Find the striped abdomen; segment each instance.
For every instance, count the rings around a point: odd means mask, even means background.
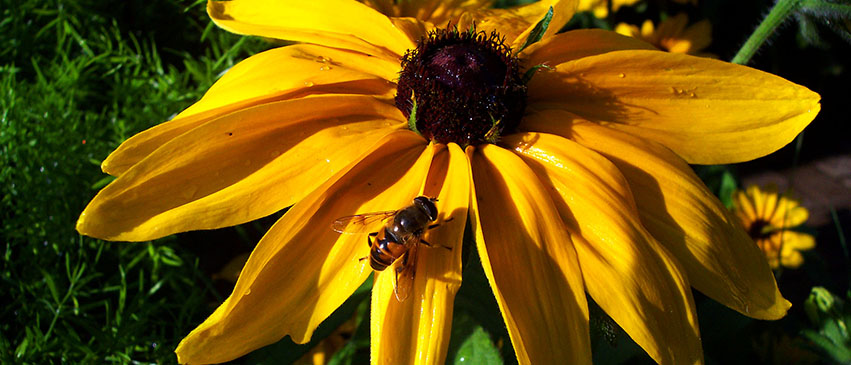
[[[399,242],[395,235],[386,229],[381,230],[372,243],[370,253],[370,265],[373,270],[378,271],[382,271],[392,264],[396,260],[402,256],[408,249],[404,242]]]

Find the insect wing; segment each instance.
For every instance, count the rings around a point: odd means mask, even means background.
[[[392,211],[376,212],[342,217],[335,220],[332,225],[333,230],[339,233],[359,233],[372,232],[377,230],[375,226],[388,218],[397,215],[398,210]]]
[[[396,280],[394,288],[394,291],[397,301],[402,302],[407,299],[413,287],[416,272],[417,262],[417,252],[419,244],[418,242],[414,242],[410,248],[396,263],[395,268]]]

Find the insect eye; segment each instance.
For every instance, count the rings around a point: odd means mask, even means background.
[[[437,218],[437,214],[438,214],[436,206],[434,203],[435,199],[430,198],[423,196],[421,196],[414,199],[414,204],[416,205],[426,213],[430,221],[435,221]]]

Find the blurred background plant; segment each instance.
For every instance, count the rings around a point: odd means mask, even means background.
[[[822,287],[813,287],[810,295],[804,304],[804,309],[813,326],[811,329],[806,329],[802,332],[805,338],[810,340],[813,348],[822,352],[838,363],[851,363],[851,337],[848,326],[851,321],[851,309],[846,301],[851,298],[851,292],[846,293],[845,300],[836,296]]]
[[[79,236],[73,229],[77,216],[99,188],[111,181],[100,172],[99,163],[127,137],[169,118],[198,99],[223,72],[243,58],[275,45],[266,40],[232,35],[213,27],[205,13],[204,0],[128,0],[119,2],[42,0],[0,0],[0,232],[5,248],[0,266],[0,294],[6,304],[0,309],[0,363],[105,362],[173,363],[175,345],[228,295],[241,262],[278,215],[223,230],[190,232],[146,243],[112,243]],[[851,47],[846,41],[849,20],[840,10],[827,14],[803,11],[794,13],[798,29],[781,28],[748,64],[811,88],[822,95],[822,113],[796,142],[769,156],[749,163],[726,166],[696,166],[696,171],[730,208],[734,189],[774,179],[781,189],[794,187],[810,214],[809,225],[801,229],[816,237],[817,247],[803,253],[801,267],[775,271],[782,292],[794,305],[787,318],[774,322],[752,321],[696,293],[706,359],[718,363],[783,362],[792,358],[805,362],[848,361],[847,300],[830,293],[848,293],[851,272],[844,237],[851,220],[851,146],[839,128],[848,121]],[[729,61],[774,3],[767,1],[586,1],[568,28],[593,27],[612,29],[618,24],[660,24],[680,14],[711,24],[711,43],[704,51]],[[464,283],[457,297],[448,363],[492,363],[516,361],[504,326],[474,250],[466,250]],[[246,356],[240,362],[294,362],[365,363],[369,355],[368,296],[370,280],[319,328],[308,345],[295,345],[288,338]],[[651,361],[604,313],[591,307],[595,363],[650,362]],[[821,173],[833,186],[811,178]],[[511,5],[517,1],[497,1],[497,6]],[[827,2],[845,8],[846,2]]]

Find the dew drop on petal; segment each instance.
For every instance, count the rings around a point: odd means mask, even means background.
[[[310,81],[305,81],[304,84],[306,87],[310,87],[314,86],[314,83]]]
[[[626,75],[623,73],[621,73],[617,76],[620,78],[625,78]]]

